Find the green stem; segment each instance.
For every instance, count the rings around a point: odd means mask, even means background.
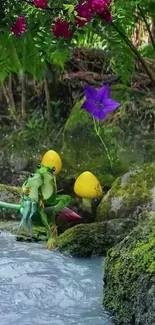
[[[93,116],[94,128],[94,129],[96,133],[102,144],[102,146],[103,146],[106,153],[106,155],[108,159],[110,164],[111,170],[113,170],[113,165],[111,157],[108,149],[103,139],[100,134],[100,127],[99,122],[98,120],[98,124],[97,126],[96,121],[94,117]]]
[[[111,169],[113,168],[113,164],[110,156],[109,151],[104,141],[100,135],[99,133],[98,136],[106,152],[107,157],[109,161]]]
[[[0,201],[0,208],[2,208],[14,210],[19,211],[20,209],[20,205],[18,204],[14,204]]]

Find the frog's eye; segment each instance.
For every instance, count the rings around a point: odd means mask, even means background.
[[[56,169],[55,167],[52,167],[51,170],[53,173],[57,170]]]
[[[33,177],[34,175],[35,174],[30,174],[30,177]]]
[[[38,169],[41,168],[41,164],[38,164],[37,167]]]

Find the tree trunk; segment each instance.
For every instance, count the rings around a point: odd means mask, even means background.
[[[13,93],[12,86],[12,75],[10,74],[7,81],[2,84],[2,88],[3,94],[6,100],[8,107],[9,112],[10,110],[11,116],[13,116],[15,118],[17,117],[17,113],[15,105]]]
[[[20,74],[21,88],[21,117],[23,121],[26,119],[26,88],[25,79],[25,75],[22,71]]]
[[[51,105],[50,100],[51,102],[50,98],[50,94],[49,92],[48,81],[46,77],[45,76],[44,81],[45,96],[46,102],[47,111],[48,121],[51,122],[52,122],[52,114]]]

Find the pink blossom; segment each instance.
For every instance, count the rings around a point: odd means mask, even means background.
[[[32,1],[36,8],[41,8],[42,9],[47,8],[48,4],[47,6],[47,0],[32,0]]]
[[[71,32],[69,23],[65,20],[61,18],[58,18],[58,16],[55,20],[55,24],[52,28],[52,29],[54,36],[59,37],[65,37],[63,38],[68,39],[72,36],[72,32]]]
[[[82,0],[79,0],[79,1],[76,7],[75,8],[76,13],[77,11],[77,15],[75,19],[75,25],[79,27],[83,27],[86,24],[92,20],[92,16],[89,4],[88,2],[82,2]]]
[[[25,17],[23,14],[18,17],[18,18],[13,24],[11,28],[11,32],[12,32],[18,37],[20,37],[22,33],[24,33],[26,30]]]

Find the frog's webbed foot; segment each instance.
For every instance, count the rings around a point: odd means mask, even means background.
[[[43,200],[40,200],[39,203],[39,207],[40,207],[44,208],[44,204]]]
[[[48,250],[52,250],[56,245],[56,241],[55,238],[51,237],[50,237],[46,245],[46,247]]]
[[[29,192],[29,189],[27,188],[23,188],[23,194],[27,196],[28,196]]]

